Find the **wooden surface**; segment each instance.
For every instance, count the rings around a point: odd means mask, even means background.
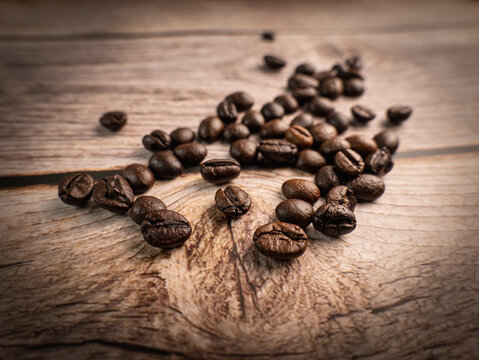
[[[253,229],[274,218],[274,208],[281,199],[280,186],[285,179],[312,176],[294,169],[246,170],[234,181],[252,195],[253,207],[245,217],[228,224],[214,208],[215,186],[204,182],[195,170],[172,182],[157,182],[149,193],[161,197],[170,208],[186,215],[195,230],[183,248],[163,252],[145,245],[138,228],[127,216],[115,215],[92,204],[80,209],[65,205],[58,200],[55,184],[0,189],[0,284],[0,359],[154,358],[257,359],[365,358],[370,359],[470,359],[479,358],[479,104],[479,3],[474,1],[364,2],[184,2],[173,3],[120,1],[110,2],[19,2],[0,2],[0,177],[63,173],[68,171],[118,169],[131,162],[147,162],[148,154],[140,145],[142,135],[158,127],[170,131],[180,124],[195,127],[232,90],[248,90],[255,98],[257,108],[284,90],[285,81],[298,61],[309,60],[326,69],[349,54],[362,53],[366,64],[367,92],[360,100],[337,100],[337,108],[346,112],[353,103],[365,103],[382,114],[389,105],[406,102],[414,107],[413,117],[398,130],[401,143],[394,170],[386,176],[386,194],[373,204],[360,204],[357,209],[358,229],[342,239],[327,238],[310,229],[311,244],[304,256],[290,263],[279,263],[255,253],[251,243]],[[112,109],[123,109],[131,116],[128,125],[115,135],[97,127],[100,113]],[[288,67],[277,75],[262,70],[259,65],[264,52],[276,52],[288,58]],[[349,130],[372,135],[384,127],[382,115],[368,127]],[[227,146],[219,143],[209,147],[209,157],[227,155]],[[277,30],[276,42],[262,42],[258,34],[265,29]]]

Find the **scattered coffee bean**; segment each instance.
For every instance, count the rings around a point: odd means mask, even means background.
[[[340,179],[334,167],[330,165],[325,165],[319,169],[315,176],[315,183],[318,188],[323,196],[327,194],[329,190],[335,186],[340,185]]]
[[[351,70],[361,70],[363,66],[363,64],[362,60],[360,56],[353,56],[349,58],[345,60],[345,62]]]
[[[223,138],[226,142],[231,143],[239,139],[241,139],[248,138],[250,134],[249,128],[245,125],[240,123],[233,123],[226,126],[223,133]]]
[[[349,126],[351,121],[350,118],[343,113],[336,111],[335,111],[328,114],[326,120],[328,123],[336,128],[339,134],[344,133],[342,132],[346,131]]]
[[[213,159],[205,162],[201,164],[200,171],[203,178],[207,181],[214,184],[221,184],[226,183],[232,180],[240,175],[241,169],[240,165],[237,161],[229,159]]]
[[[291,121],[290,126],[301,126],[307,129],[311,128],[314,122],[313,118],[310,114],[306,113],[302,113],[297,116]]]
[[[201,121],[198,132],[200,139],[208,143],[212,143],[216,141],[222,135],[224,128],[224,124],[218,117],[214,117],[210,116],[212,117],[208,117]]]
[[[346,138],[346,141],[348,141],[352,149],[358,153],[362,156],[366,156],[371,153],[375,151],[378,147],[378,146],[374,140],[364,135],[356,134],[357,135],[352,135]]]
[[[264,58],[264,62],[267,68],[274,70],[278,70],[282,68],[286,65],[286,61],[282,58],[278,56],[269,54],[271,55],[265,55]]]
[[[339,151],[335,154],[334,161],[337,170],[341,173],[349,177],[355,177],[362,173],[364,169],[365,164],[361,156],[353,150],[349,149],[344,149]]]
[[[339,185],[330,189],[326,196],[326,200],[328,204],[335,205],[341,205],[347,208],[352,211],[354,211],[357,201],[352,190],[347,187],[343,185]]]
[[[376,117],[376,113],[372,110],[367,107],[360,105],[355,105],[351,108],[351,112],[353,116],[356,121],[362,124],[365,124],[372,120]]]
[[[289,128],[287,121],[279,119],[274,120],[270,121],[263,126],[260,131],[260,135],[263,139],[282,138],[284,137],[286,132]]]
[[[308,111],[315,116],[323,117],[334,111],[334,108],[331,101],[327,99],[318,97],[317,97],[313,99],[312,99],[308,105]]]
[[[322,155],[327,156],[333,156],[339,151],[346,149],[350,149],[350,144],[344,139],[339,137],[335,137],[322,143],[320,147],[320,151]]]
[[[130,211],[130,215],[134,222],[140,225],[148,213],[159,210],[166,210],[166,206],[163,201],[155,197],[151,196],[139,196],[134,202],[132,206]]]
[[[263,225],[255,231],[253,238],[256,249],[262,254],[269,257],[277,259],[288,260],[301,256],[305,251],[308,245],[308,239],[306,234],[302,228],[296,225],[282,222],[274,222]]]
[[[277,219],[280,221],[297,225],[303,228],[307,227],[311,222],[314,211],[313,206],[309,203],[305,201],[298,199],[288,199],[279,203],[276,208],[275,211]]]
[[[297,110],[299,106],[297,101],[292,95],[288,94],[285,94],[275,97],[274,101],[282,106],[285,114],[289,114],[293,113]]]
[[[252,107],[254,103],[254,100],[252,96],[248,93],[243,91],[238,91],[240,92],[235,92],[227,96],[225,99],[231,101],[235,106],[238,112],[246,111]]]
[[[357,97],[362,95],[363,94],[365,89],[364,86],[364,82],[362,79],[356,78],[351,78],[346,80],[345,80],[343,84],[344,89],[343,91],[345,96],[353,97]]]
[[[134,193],[128,182],[120,175],[115,175],[106,177],[101,180],[96,182],[93,188],[93,198],[100,206],[115,213],[122,214],[128,211],[132,206],[134,199]]]
[[[342,63],[335,63],[331,69],[332,74],[336,77],[341,77],[344,72],[346,72],[346,70]]]
[[[382,179],[374,175],[368,174],[361,174],[355,179],[349,181],[345,185],[353,191],[357,199],[363,201],[373,201],[380,197],[384,193],[385,189],[385,185]]]
[[[175,211],[167,210],[156,210],[146,214],[141,224],[141,231],[145,240],[149,245],[160,248],[170,248],[180,246],[190,237],[192,230],[191,225],[185,217]]]
[[[108,112],[102,115],[99,121],[102,126],[112,131],[117,131],[125,125],[127,121],[127,115],[125,112],[119,111],[111,111],[113,112]]]
[[[141,164],[136,163],[128,165],[124,168],[122,172],[122,176],[128,181],[135,194],[143,193],[148,190],[153,186],[155,181],[155,177],[152,171],[147,167]]]
[[[295,160],[298,152],[297,145],[293,144],[288,141],[280,139],[270,139],[261,141],[258,148],[259,152],[263,155],[263,157],[273,162],[282,164],[291,163]]]
[[[315,67],[313,64],[306,62],[307,63],[303,63],[297,66],[295,70],[295,73],[299,73],[311,76],[313,76],[316,70],[315,71]]]
[[[315,73],[314,76],[319,82],[321,82],[329,78],[332,78],[336,76],[332,71],[328,70],[324,71],[320,71]]]
[[[387,147],[391,154],[395,153],[399,145],[399,138],[395,132],[389,130],[385,130],[375,135],[374,139],[378,146],[379,147]]]
[[[317,124],[312,127],[311,126],[310,132],[314,139],[315,145],[319,146],[323,143],[334,138],[338,135],[338,132],[335,127],[325,122]]]
[[[315,150],[310,149],[306,149],[299,152],[297,157],[296,164],[296,168],[311,173],[316,173],[318,169],[325,165],[326,165],[326,161],[324,157],[320,153]]]
[[[156,179],[173,179],[177,177],[183,173],[184,169],[182,164],[172,151],[167,150],[157,152],[152,155],[149,160],[149,167],[154,172]]]
[[[282,191],[284,195],[287,199],[299,199],[307,202],[313,204],[318,200],[321,194],[319,188],[312,182],[307,180],[301,179],[292,179],[285,181],[282,185]]]
[[[251,133],[254,133],[258,132],[265,123],[264,117],[263,116],[260,112],[253,110],[248,110],[245,114],[242,120],[242,124],[246,125],[249,129]]]
[[[255,140],[249,139],[240,139],[232,143],[230,149],[230,155],[235,159],[241,164],[252,164],[256,162],[258,150],[258,144]]]
[[[313,225],[315,229],[325,234],[332,236],[338,236],[347,234],[353,231],[356,226],[356,219],[354,213],[346,207],[339,205],[335,205],[327,203],[319,207],[314,214],[313,219]]]
[[[387,117],[389,121],[393,124],[398,125],[403,122],[409,118],[412,112],[412,108],[409,106],[405,105],[402,105],[398,106],[394,106],[388,109],[387,112]]]
[[[272,31],[264,31],[262,34],[262,39],[265,40],[270,41],[274,41],[275,39],[275,33]]]
[[[65,177],[58,185],[58,194],[61,200],[65,203],[71,205],[79,206],[84,204],[91,198],[92,191],[94,184],[94,180],[89,174],[85,173],[75,173]]]
[[[251,199],[249,195],[243,190],[239,186],[230,185],[223,189],[218,189],[215,196],[215,200],[217,207],[226,217],[231,218],[237,218],[247,213],[251,206]]]
[[[349,80],[355,79],[360,80],[364,80],[364,78],[362,74],[357,71],[349,70],[342,72],[340,76],[339,76],[343,82],[344,83],[348,81]]]
[[[313,144],[314,140],[312,136],[309,131],[305,128],[300,126],[292,126],[285,132],[285,139],[296,145],[299,149],[310,148]]]
[[[143,137],[142,142],[145,148],[150,151],[155,152],[168,149],[171,144],[171,138],[169,134],[162,130],[154,130],[150,135],[146,135]]]
[[[283,117],[285,113],[283,107],[279,104],[275,102],[271,102],[264,104],[262,108],[261,107],[261,112],[266,122],[270,121],[274,119],[279,119]]]
[[[299,105],[303,105],[309,102],[318,96],[318,92],[316,88],[312,87],[308,87],[304,88],[299,88],[292,90],[292,94],[298,102]]]
[[[338,78],[334,77],[335,78],[328,78],[322,81],[320,85],[320,95],[328,98],[333,100],[339,97],[343,92],[343,85],[342,81]]]
[[[195,133],[191,128],[185,127],[181,127],[176,129],[170,133],[171,141],[172,146],[193,142],[195,139]]]
[[[228,100],[225,100],[220,103],[217,107],[217,115],[224,123],[228,123],[235,122],[237,118],[238,115],[237,110],[233,102]]]
[[[389,151],[386,147],[382,147],[370,154],[366,157],[365,161],[367,172],[371,173],[375,175],[382,176],[388,173],[392,169],[394,164],[391,155]]]
[[[203,161],[207,154],[207,150],[206,146],[198,142],[194,141],[189,143],[179,145],[174,148],[174,153],[177,158],[185,165],[197,165]]]
[[[317,79],[312,76],[310,76],[303,74],[299,73],[294,75],[288,79],[288,86],[290,90],[293,90],[303,88],[307,88],[311,87],[316,88],[320,85]]]

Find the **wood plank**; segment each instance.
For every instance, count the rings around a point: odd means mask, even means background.
[[[387,191],[375,204],[360,204],[357,209],[358,229],[338,241],[309,231],[312,241],[306,254],[290,263],[279,263],[258,254],[252,246],[251,234],[256,227],[273,219],[273,209],[281,199],[280,186],[285,179],[306,175],[296,170],[244,171],[234,182],[247,190],[253,198],[253,207],[245,217],[228,224],[213,206],[216,187],[203,181],[198,174],[188,174],[174,181],[157,183],[150,193],[163,199],[170,208],[184,214],[194,226],[194,233],[182,248],[171,251],[161,251],[145,245],[138,228],[127,216],[116,215],[90,204],[84,208],[69,207],[58,200],[54,185],[0,190],[0,204],[4,210],[0,215],[0,281],[4,288],[0,301],[0,353],[3,358],[115,358],[122,357],[148,359],[189,357],[215,359],[267,358],[294,359],[326,358],[409,359],[479,357],[479,291],[478,287],[479,235],[479,153],[398,160],[394,169],[386,178]]]

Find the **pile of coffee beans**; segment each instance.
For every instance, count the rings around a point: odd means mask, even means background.
[[[139,224],[145,241],[154,247],[169,248],[182,245],[192,233],[192,226],[180,213],[169,210],[161,200],[151,196],[140,196],[135,200],[134,195],[148,191],[157,179],[173,179],[183,174],[185,167],[199,165],[203,179],[213,184],[226,184],[240,175],[242,166],[255,164],[259,166],[291,166],[314,175],[314,180],[290,179],[282,184],[282,193],[286,199],[275,207],[277,221],[260,226],[253,235],[254,245],[261,254],[278,259],[291,259],[304,254],[309,242],[305,229],[311,224],[317,231],[330,236],[340,236],[352,232],[356,227],[355,209],[358,202],[369,202],[378,199],[385,191],[384,177],[393,167],[392,155],[398,149],[399,138],[392,130],[384,130],[372,138],[357,134],[341,136],[353,122],[364,126],[376,118],[376,112],[365,105],[357,104],[352,107],[350,115],[335,110],[334,102],[339,96],[357,97],[363,94],[365,89],[361,57],[354,56],[325,70],[317,70],[313,63],[300,63],[286,83],[288,92],[279,95],[255,110],[253,96],[241,90],[228,95],[216,106],[216,116],[208,116],[200,122],[197,133],[190,128],[180,127],[169,133],[157,128],[142,138],[142,145],[152,153],[147,166],[137,163],[126,166],[120,174],[110,176],[95,182],[89,174],[77,173],[67,176],[58,186],[59,197],[64,203],[79,206],[85,204],[91,196],[101,207],[119,214],[128,212],[135,223]],[[251,196],[238,186],[229,185],[216,191],[215,200],[218,209],[227,219],[236,219],[248,212],[252,205]],[[409,118],[412,112],[411,106],[400,105],[387,108],[386,117],[392,125],[398,125]],[[99,123],[115,132],[126,123],[127,116],[124,112],[116,111],[102,115]],[[206,145],[221,140],[230,144],[230,158],[205,160],[208,153]],[[263,57],[266,68],[277,71],[286,66],[286,61],[281,57],[269,54]],[[263,39],[274,40],[274,33],[263,33]],[[283,116],[297,113],[289,124]],[[315,209],[315,205],[322,196],[326,201]]]

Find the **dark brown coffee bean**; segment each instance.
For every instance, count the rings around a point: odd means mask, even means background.
[[[355,196],[358,200],[365,201],[373,201],[380,197],[384,193],[385,189],[385,184],[382,179],[374,175],[368,174],[360,174],[357,178],[350,181],[344,184],[354,192]]]
[[[315,67],[313,64],[306,62],[307,63],[303,63],[297,66],[295,70],[295,73],[299,73],[311,76],[314,75],[315,71]]]
[[[389,121],[393,124],[398,125],[403,122],[409,118],[412,112],[412,108],[409,106],[405,105],[402,105],[398,106],[394,106],[388,109],[387,112],[387,117]]]
[[[127,121],[127,115],[125,112],[119,111],[111,111],[113,112],[108,112],[102,115],[99,121],[102,126],[112,131],[117,131],[125,125]]]
[[[322,81],[320,85],[320,95],[328,98],[333,100],[339,97],[343,92],[343,85],[342,81],[338,78],[334,77],[335,78],[328,78]]]
[[[180,246],[190,237],[192,230],[191,225],[185,217],[175,211],[167,210],[158,210],[147,213],[141,224],[141,231],[145,240],[149,245],[160,248],[170,248]]]
[[[195,132],[190,128],[184,127],[180,127],[171,132],[170,134],[172,146],[193,142],[195,139]]]
[[[335,63],[331,69],[332,74],[336,77],[340,77],[345,71],[346,73],[346,69],[344,65],[340,63]]]
[[[235,92],[229,95],[224,99],[230,101],[235,105],[237,111],[240,112],[245,111],[249,109],[253,106],[254,102],[254,100],[252,96],[248,93],[243,91],[238,91],[240,92]]]
[[[249,195],[243,190],[239,186],[230,185],[223,189],[218,189],[215,196],[215,200],[217,207],[226,217],[231,218],[237,218],[247,213],[251,206],[251,199]]]
[[[314,76],[319,82],[321,82],[329,78],[334,78],[336,74],[329,70],[325,70],[327,71],[320,71],[315,73]]]
[[[283,107],[279,104],[275,102],[271,102],[264,104],[262,108],[261,107],[261,112],[266,122],[270,121],[274,119],[279,119],[283,117],[285,113]]]
[[[237,161],[229,159],[213,159],[205,162],[201,164],[200,171],[203,178],[207,181],[214,184],[221,184],[226,183],[232,180],[240,175],[241,170],[241,166]]]
[[[313,217],[313,225],[315,229],[325,234],[332,236],[338,236],[347,234],[353,231],[356,226],[356,219],[354,213],[346,207],[340,205],[324,204],[317,209]]]
[[[282,106],[285,114],[289,114],[293,113],[297,110],[299,106],[297,101],[292,95],[288,94],[285,94],[275,97],[274,101]]]
[[[199,128],[198,134],[200,138],[204,141],[208,143],[212,143],[216,141],[222,134],[224,129],[224,125],[222,121],[217,117],[208,117],[201,121]]]
[[[263,40],[270,41],[274,41],[275,39],[275,33],[272,31],[264,31],[261,35]]]
[[[399,145],[399,138],[396,133],[393,132],[389,130],[385,130],[375,135],[374,139],[379,147],[387,147],[391,154],[395,153]]]
[[[306,234],[302,228],[296,225],[282,222],[274,222],[263,225],[256,230],[253,237],[254,244],[257,250],[262,254],[269,257],[277,259],[288,260],[301,256],[305,251],[308,245],[308,239]]]
[[[100,206],[115,213],[122,214],[128,211],[132,206],[134,199],[134,193],[128,182],[120,175],[115,175],[106,177],[101,180],[96,182],[93,188],[93,198]]]
[[[351,121],[349,117],[343,113],[335,111],[330,113],[329,113],[326,118],[327,123],[328,123],[336,128],[339,134],[344,133],[342,132],[346,131],[349,126]]]
[[[311,87],[307,87],[305,88],[298,88],[293,90],[292,93],[293,97],[297,100],[299,105],[303,105],[309,102],[318,96],[318,92],[316,88]]]
[[[313,206],[309,203],[305,201],[298,199],[288,199],[283,201],[278,204],[275,210],[276,216],[279,221],[285,222],[297,225],[303,228],[307,227],[311,222],[314,211]]]
[[[319,188],[312,182],[307,180],[301,179],[292,179],[285,181],[282,185],[282,191],[284,195],[287,199],[300,199],[309,203],[314,204],[319,198],[321,194]]]
[[[347,187],[343,185],[338,185],[329,190],[327,194],[326,199],[327,203],[334,205],[341,205],[347,208],[352,211],[354,211],[357,201],[352,190]]]
[[[311,173],[316,173],[318,169],[325,165],[326,165],[326,161],[324,157],[320,153],[315,150],[310,149],[306,149],[299,152],[296,162],[296,168]]]
[[[343,91],[344,96],[355,97],[361,96],[364,92],[365,88],[364,87],[364,82],[362,79],[356,78],[349,78],[351,79],[344,80],[343,85],[344,90]]]
[[[172,151],[167,150],[157,152],[152,155],[149,160],[149,168],[154,172],[156,179],[173,179],[177,177],[183,173],[184,169],[182,164],[178,158],[174,155]]]
[[[322,143],[334,138],[338,135],[338,133],[335,127],[325,122],[314,125],[310,128],[310,132],[313,137],[315,142],[317,146],[320,146]]]
[[[226,142],[231,143],[239,139],[249,138],[250,132],[247,126],[243,124],[237,123],[233,123],[226,126],[223,133],[223,138]]]
[[[333,106],[331,101],[327,99],[318,97],[315,97],[308,105],[308,111],[315,116],[323,117],[334,111],[334,106]]]
[[[346,149],[350,149],[350,145],[345,139],[337,137],[331,139],[324,142],[320,147],[320,151],[322,155],[327,156],[333,156],[339,151]]]
[[[313,144],[314,140],[312,136],[309,131],[305,128],[300,126],[292,126],[285,132],[285,139],[296,145],[299,149],[310,148]]]
[[[303,74],[296,74],[294,75],[288,79],[288,85],[289,89],[293,90],[301,88],[307,88],[311,87],[316,88],[320,85],[317,79],[311,76],[310,76]]]
[[[362,124],[365,124],[372,120],[376,117],[376,113],[372,110],[367,107],[360,105],[356,105],[351,108],[351,112],[353,116],[356,121]]]
[[[258,132],[265,123],[264,117],[263,116],[260,112],[253,110],[248,110],[245,114],[242,120],[242,124],[246,125],[249,129],[251,133],[254,133]]]
[[[364,77],[359,71],[347,70],[343,72],[342,72],[340,76],[339,77],[343,80],[343,84],[347,82],[349,80],[355,79],[364,81]]]
[[[389,151],[386,147],[383,147],[378,149],[374,152],[368,155],[365,160],[366,168],[367,172],[380,176],[382,176],[390,172],[393,167],[394,163],[393,162],[392,157]]]
[[[298,152],[297,146],[288,141],[280,139],[270,139],[261,141],[258,148],[259,152],[263,155],[263,157],[273,162],[282,164],[291,163],[295,160]]]
[[[335,186],[340,185],[340,179],[334,167],[330,165],[322,166],[318,171],[315,176],[315,182],[316,186],[320,189],[321,194],[326,195],[330,189]]]
[[[232,143],[230,149],[230,155],[235,159],[241,164],[252,164],[256,162],[258,150],[258,144],[255,140],[249,139],[240,139]]]
[[[171,138],[169,134],[162,130],[154,130],[150,135],[146,135],[143,137],[142,142],[145,148],[150,151],[155,152],[168,149],[171,144]]]
[[[71,205],[79,206],[85,204],[89,200],[91,196],[94,183],[93,178],[89,174],[85,173],[75,173],[65,177],[58,185],[58,194],[61,200],[65,203]]]
[[[264,56],[264,62],[267,68],[274,70],[278,70],[282,68],[286,65],[286,61],[282,58],[278,56],[269,54]]]
[[[297,116],[291,121],[290,126],[301,126],[307,129],[311,128],[314,122],[313,118],[310,114],[306,113],[302,113]]]
[[[374,140],[364,135],[356,134],[357,135],[352,135],[346,138],[346,142],[347,140],[351,146],[351,148],[362,156],[365,156],[375,151],[378,147],[378,146]]]
[[[174,153],[177,158],[185,165],[196,165],[200,163],[204,160],[207,154],[207,150],[206,146],[196,141],[188,143],[179,145],[174,148]]]
[[[362,60],[360,56],[353,56],[348,58],[347,58],[345,62],[347,66],[348,66],[350,70],[361,70],[363,66],[363,64]]]
[[[155,177],[152,171],[147,167],[141,164],[136,163],[128,165],[124,168],[122,172],[122,176],[128,181],[135,194],[143,193],[148,190],[153,186],[155,181]]]
[[[339,151],[335,154],[334,161],[337,170],[341,173],[348,177],[355,177],[362,173],[364,169],[365,164],[361,156],[353,150],[349,149],[344,149]]]
[[[226,100],[217,105],[217,116],[225,123],[231,123],[236,121],[238,116],[237,110],[233,102],[228,100]]]
[[[141,223],[144,219],[148,213],[159,210],[166,210],[166,205],[159,199],[155,197],[151,196],[139,196],[134,202],[131,208],[130,213],[131,218],[138,224],[141,225]]]
[[[284,137],[286,132],[289,128],[287,121],[279,119],[274,120],[270,121],[264,125],[260,131],[260,135],[263,139],[282,138]]]

